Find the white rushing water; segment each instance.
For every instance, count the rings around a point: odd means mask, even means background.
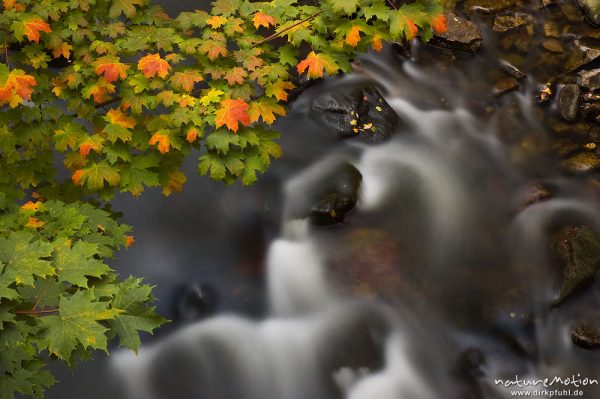
[[[406,97],[416,87],[437,90],[430,77],[407,62],[403,71],[396,72],[387,65],[372,65],[367,71],[388,94],[386,99],[408,126],[392,140],[377,146],[360,146],[358,153],[336,152],[286,183],[286,209],[296,209],[303,200],[303,193],[327,169],[340,162],[350,162],[363,174],[360,195],[352,220],[339,229],[315,230],[307,221],[285,218],[280,238],[271,243],[266,266],[270,318],[257,322],[225,314],[193,324],[151,345],[143,346],[138,356],[124,351],[112,357],[111,369],[124,388],[126,399],[337,399],[441,399],[510,397],[514,388],[503,388],[496,379],[551,377],[575,374],[593,376],[598,359],[575,349],[569,339],[571,318],[551,310],[555,282],[548,269],[544,237],[549,226],[562,214],[598,225],[598,207],[583,194],[565,193],[519,212],[514,205],[529,177],[513,165],[511,151],[494,135],[494,128],[460,106],[443,109],[421,110]],[[340,248],[365,245],[364,241],[348,242],[346,231],[374,228],[398,248],[402,258],[392,268],[402,281],[387,298],[349,294],[338,286],[329,269]],[[348,263],[362,265],[361,274],[377,273],[381,255],[366,266],[350,256]],[[521,101],[523,114],[529,112],[529,102]]]

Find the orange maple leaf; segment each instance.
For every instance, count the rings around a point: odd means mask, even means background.
[[[406,33],[406,37],[409,41],[413,40],[416,36],[418,32],[418,27],[417,27],[412,19],[407,19],[407,22],[408,30]]]
[[[181,72],[176,72],[170,79],[172,84],[174,88],[180,89],[188,93],[192,91],[194,87],[197,82],[203,81],[203,78],[199,72],[195,70],[188,70]]]
[[[35,203],[31,201],[29,201],[20,207],[24,210],[34,211],[38,210],[38,209],[42,203],[43,202],[37,201]]]
[[[286,112],[284,107],[278,104],[275,100],[271,99],[263,99],[259,101],[252,102],[249,108],[248,114],[249,114],[251,123],[256,122],[262,117],[263,122],[270,125],[276,120],[276,114],[281,115],[285,115]]]
[[[281,101],[287,101],[288,97],[288,94],[286,90],[291,90],[296,87],[293,83],[279,79],[276,82],[267,84],[265,91],[266,95],[272,96]]]
[[[447,31],[447,22],[445,14],[441,14],[435,18],[431,21],[431,25],[435,32],[439,33],[443,33]]]
[[[136,127],[136,120],[132,117],[129,116],[123,112],[119,109],[111,109],[106,113],[107,118],[110,123],[115,124],[128,129]]]
[[[252,20],[256,29],[257,29],[261,26],[265,26],[263,27],[268,28],[272,25],[275,26],[276,22],[274,18],[267,14],[266,14],[259,11],[257,12],[256,12]]]
[[[330,75],[335,73],[338,71],[338,67],[332,58],[326,54],[317,54],[313,51],[308,54],[308,56],[296,66],[299,73],[303,73],[305,70],[309,70],[307,72],[308,77],[313,78],[319,78],[323,77],[325,71]]]
[[[51,28],[45,21],[38,17],[34,17],[26,20],[23,23],[24,29],[24,33],[30,41],[35,42],[39,42],[40,36],[40,32],[51,33]]]
[[[383,49],[382,40],[381,36],[377,35],[375,35],[372,40],[372,45],[373,49],[377,52],[379,52]]]
[[[111,94],[115,92],[115,86],[109,83],[104,80],[99,80],[98,82],[91,86],[89,90],[89,94],[93,97],[95,103],[101,103],[107,100],[107,94]]]
[[[228,129],[237,132],[239,128],[239,123],[246,125],[250,125],[250,117],[248,113],[249,106],[243,99],[239,98],[234,100],[231,99],[222,101],[221,106],[216,112],[216,116],[215,123],[217,128],[226,125]]]
[[[170,148],[170,137],[166,134],[160,131],[158,131],[153,134],[149,141],[150,146],[151,145],[157,145],[157,148],[161,154],[164,154],[169,152]]]
[[[348,32],[346,35],[346,39],[345,40],[346,44],[351,45],[349,46],[355,47],[357,46],[361,39],[360,32],[364,32],[362,28],[358,26],[352,26],[352,27]]]
[[[191,128],[187,131],[186,138],[186,139],[190,144],[195,142],[196,141],[198,136],[198,132],[196,128]]]
[[[42,227],[45,223],[44,221],[41,221],[34,217],[30,217],[29,216],[28,221],[25,226],[28,227],[34,228],[38,228]]]
[[[135,240],[134,236],[128,235],[126,235],[125,238],[125,247],[128,248],[134,245],[135,244]]]
[[[128,66],[119,62],[114,62],[114,60],[104,59],[103,61],[102,58],[96,66],[96,74],[99,76],[103,75],[105,80],[109,83],[111,83],[119,79],[125,79],[127,75],[126,72],[130,66]]]
[[[168,74],[171,68],[167,61],[161,58],[159,53],[147,55],[139,60],[138,65],[138,70],[142,71],[143,75],[147,78],[151,78],[157,75],[164,79]]]
[[[77,170],[72,174],[71,179],[75,185],[82,185],[83,182],[81,180],[85,172],[84,170],[80,169],[78,170]]]
[[[97,152],[99,152],[103,148],[102,143],[98,141],[91,138],[87,138],[80,144],[79,148],[79,152],[82,157],[87,157],[87,156],[92,149]]]
[[[53,48],[53,56],[54,58],[58,58],[62,55],[64,58],[69,59],[71,52],[72,48],[74,48],[70,44],[65,42],[61,42],[57,47]]]
[[[25,100],[30,100],[33,92],[33,87],[37,85],[37,83],[34,77],[26,74],[23,70],[17,69],[10,71],[2,84],[0,82],[0,104],[4,104],[9,103],[12,108],[13,108],[20,104]]]
[[[247,73],[243,68],[239,67],[234,67],[225,75],[225,79],[226,79],[229,86],[232,86],[238,84],[243,84],[247,75]]]

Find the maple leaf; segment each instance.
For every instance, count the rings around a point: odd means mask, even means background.
[[[112,0],[112,4],[107,15],[111,18],[118,18],[121,14],[125,14],[126,17],[131,18],[135,16],[137,11],[136,10],[135,5],[141,6],[145,4],[145,0]]]
[[[126,235],[125,238],[125,244],[126,248],[128,248],[134,245],[135,245],[135,240],[134,236],[128,235]]]
[[[33,16],[24,19],[20,21],[15,21],[11,27],[13,30],[16,38],[20,41],[22,40],[23,36],[26,36],[30,42],[34,42],[38,43],[40,39],[40,32],[50,33],[52,31],[49,25],[42,19],[38,17]]]
[[[109,83],[116,82],[119,78],[124,80],[127,76],[126,72],[130,67],[117,61],[117,59],[110,57],[103,57],[97,61],[96,66],[96,74],[99,76],[103,75],[104,79]]]
[[[199,51],[207,55],[211,61],[216,60],[220,56],[225,57],[229,54],[228,50],[226,46],[222,41],[212,40],[204,40],[199,47]]]
[[[68,43],[64,42],[62,42],[57,46],[53,48],[53,56],[54,58],[58,58],[62,55],[64,58],[69,59],[73,46]]]
[[[153,134],[149,141],[149,145],[157,145],[158,150],[162,154],[168,153],[170,149],[170,143],[171,141],[169,135],[163,131],[158,131]]]
[[[250,125],[250,117],[248,113],[249,106],[243,99],[239,98],[234,100],[232,99],[225,100],[221,102],[221,107],[216,111],[215,126],[218,128],[224,125],[230,130],[236,133],[239,128],[239,123],[246,125]]]
[[[159,167],[160,158],[155,154],[151,154],[148,156],[136,156],[127,167],[122,170],[121,175],[121,187],[133,194],[135,196],[140,195],[144,190],[144,186],[151,187],[158,186],[159,182],[158,173],[151,169]]]
[[[72,174],[71,179],[75,185],[79,185],[79,186],[83,184],[82,178],[85,172],[81,169],[80,169],[78,170],[77,170]]]
[[[120,180],[120,176],[117,170],[114,168],[106,161],[102,161],[98,163],[93,163],[89,166],[84,168],[82,173],[77,171],[73,174],[72,179],[75,184],[80,185],[86,183],[88,188],[94,191],[101,190],[106,182],[111,188],[116,186]]]
[[[146,78],[151,78],[157,75],[163,79],[167,76],[169,71],[170,71],[171,67],[167,61],[161,58],[160,54],[156,53],[154,54],[147,55],[140,59],[138,63],[138,70],[140,70]]]
[[[242,68],[240,67],[234,67],[225,75],[225,79],[227,80],[228,85],[232,86],[238,84],[243,84],[247,76],[247,72]]]
[[[358,0],[327,0],[332,4],[334,11],[336,11],[341,12],[347,15],[351,15],[351,14],[355,13],[358,5]]]
[[[59,282],[67,282],[80,287],[88,287],[88,276],[97,278],[107,274],[111,269],[103,261],[94,258],[99,252],[98,244],[94,243],[77,242],[71,246],[69,242],[65,241],[56,246],[54,254],[53,264],[56,269]]]
[[[268,28],[272,25],[275,26],[276,22],[274,18],[267,14],[266,14],[259,11],[254,14],[254,16],[252,20],[256,29],[257,29],[261,26]]]
[[[124,128],[129,129],[136,127],[136,120],[129,116],[119,109],[112,109],[107,112],[106,117],[107,121],[108,121],[112,124],[118,125]]]
[[[170,196],[173,191],[182,192],[183,186],[187,180],[186,176],[182,172],[178,171],[174,171],[169,173],[167,182],[163,185],[163,189],[162,191],[165,196]]]
[[[26,74],[23,70],[15,69],[11,71],[4,65],[0,63],[0,104],[4,104],[8,103],[13,108],[21,104],[25,100],[30,100],[33,90],[37,83],[34,77]]]
[[[187,71],[178,72],[174,73],[170,80],[174,88],[182,90],[189,93],[193,90],[195,84],[204,80],[200,73],[196,70],[185,70]]]
[[[323,53],[317,54],[313,51],[308,54],[306,58],[297,65],[297,69],[300,74],[307,70],[307,74],[309,78],[322,78],[324,75],[324,71],[331,75],[337,73],[339,67],[331,56]]]
[[[84,98],[93,97],[95,103],[102,103],[108,99],[107,95],[115,92],[115,87],[113,84],[106,82],[103,78],[92,85],[85,88],[82,92]]]
[[[352,27],[348,32],[346,35],[346,39],[345,40],[346,44],[351,45],[349,46],[355,47],[357,46],[361,39],[360,33],[363,32],[363,28],[359,26],[352,26]]]
[[[42,204],[42,202],[38,201],[37,200],[34,204],[32,201],[28,201],[28,202],[21,206],[22,211],[23,210],[32,211],[37,211]]]
[[[34,217],[30,217],[29,216],[28,221],[25,225],[25,227],[36,228],[38,228],[42,227],[45,223],[44,221],[41,221]]]
[[[251,123],[257,122],[262,117],[263,122],[270,125],[274,122],[276,118],[276,114],[281,115],[285,115],[286,112],[284,107],[277,103],[274,99],[270,98],[264,99],[264,98],[257,101],[251,103],[248,112],[250,119]]]
[[[82,157],[86,157],[92,149],[98,153],[103,147],[102,138],[98,136],[88,136],[80,143],[79,148],[79,152]]]
[[[205,95],[200,98],[200,102],[203,106],[207,106],[212,103],[220,102],[222,94],[226,94],[221,90],[215,89],[210,89]]]
[[[418,27],[417,27],[412,19],[408,19],[407,22],[408,27],[408,31],[405,32],[407,40],[411,41],[415,38],[418,32]]]
[[[197,140],[198,136],[198,130],[195,128],[189,128],[186,134],[186,142],[187,140],[190,144],[195,142]]]
[[[447,22],[445,14],[442,13],[435,18],[431,21],[431,25],[435,32],[439,33],[443,33],[447,31]]]
[[[281,101],[287,101],[288,97],[287,90],[291,90],[296,87],[292,82],[281,80],[283,79],[279,79],[273,83],[268,83],[265,90],[265,94],[268,96],[272,96]]]
[[[372,40],[372,46],[375,51],[379,52],[381,51],[383,47],[382,42],[382,37],[378,35],[375,35]]]
[[[225,18],[221,16],[216,15],[211,17],[205,22],[209,25],[214,29],[216,29],[220,27],[225,24],[228,20]]]
[[[52,245],[46,242],[38,241],[32,241],[33,234],[30,232],[21,231],[19,232],[13,232],[6,238],[0,238],[0,262],[6,265],[2,275],[19,285],[24,284],[32,287],[34,283],[34,276],[44,277],[54,275],[55,271],[50,262],[46,259],[50,257],[52,252]],[[35,228],[41,227],[38,223],[43,223],[34,218],[27,223],[31,223],[30,227]]]

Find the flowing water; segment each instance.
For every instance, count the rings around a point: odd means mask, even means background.
[[[600,354],[575,347],[569,334],[580,318],[599,316],[600,292],[597,286],[556,308],[559,280],[551,262],[547,239],[549,231],[568,223],[600,227],[597,199],[585,182],[563,177],[551,157],[533,155],[519,143],[529,140],[542,147],[547,140],[543,119],[535,110],[530,84],[493,105],[501,111],[491,116],[460,87],[474,78],[473,71],[421,66],[418,59],[400,61],[393,55],[362,58],[362,72],[333,82],[333,89],[375,84],[402,120],[400,131],[392,139],[376,145],[347,141],[324,148],[302,148],[311,160],[287,169],[283,175],[280,229],[272,239],[267,235],[264,317],[251,318],[229,312],[196,322],[143,346],[138,356],[123,351],[111,356],[110,371],[122,387],[126,399],[204,398],[209,399],[402,399],[505,398],[514,395],[510,391],[545,390],[543,386],[523,388],[506,387],[497,380],[538,379],[560,377],[599,378]],[[363,175],[357,205],[340,225],[325,227],[312,225],[309,220],[294,217],[323,177],[349,162]],[[532,182],[541,182],[555,193],[552,198],[529,204],[527,200]],[[310,89],[294,105],[292,115],[302,113],[323,88]],[[580,388],[589,399],[598,397],[598,385]],[[576,388],[557,384],[546,392]],[[505,126],[515,126],[507,136]]]

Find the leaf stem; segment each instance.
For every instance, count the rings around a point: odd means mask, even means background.
[[[36,308],[28,310],[18,310],[14,312],[17,314],[36,315],[52,313],[56,313],[60,310],[57,308],[36,309],[34,309]]]
[[[257,43],[252,46],[253,48],[259,46],[276,38],[280,36],[284,33],[292,29],[297,26],[309,21],[315,18],[323,12],[323,10],[321,10],[317,12],[302,20],[297,22],[290,26],[284,29],[269,36],[263,40]]]

